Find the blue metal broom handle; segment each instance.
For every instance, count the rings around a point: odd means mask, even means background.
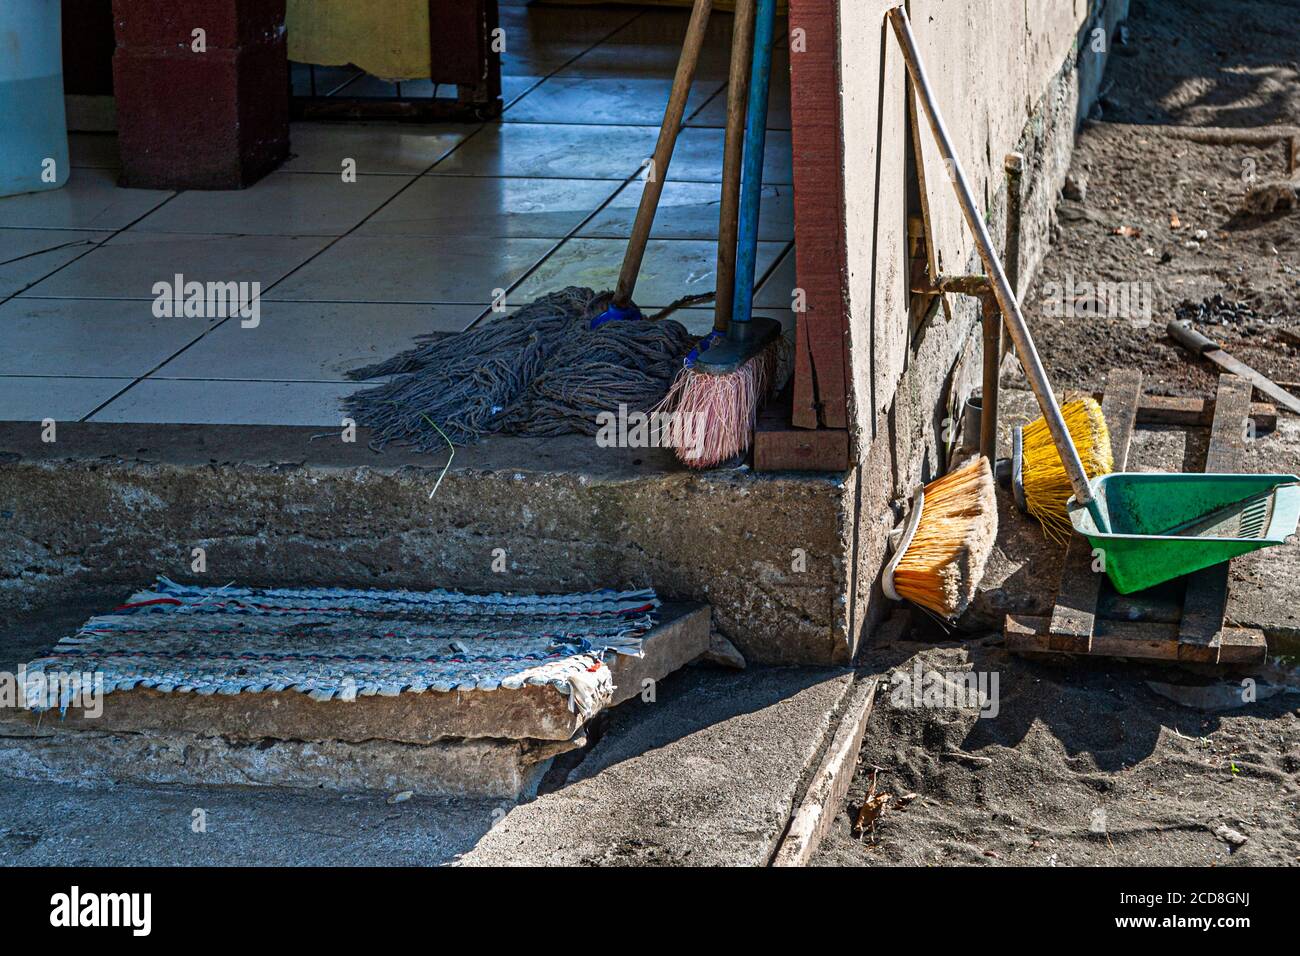
[[[747,323],[752,317],[760,209],[776,12],[776,0],[758,0],[756,19],[742,176],[732,323]]]

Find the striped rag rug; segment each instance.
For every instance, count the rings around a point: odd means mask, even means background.
[[[77,633],[58,642],[49,655],[26,665],[28,684],[65,672],[102,674],[105,693],[142,687],[170,693],[231,694],[294,690],[318,700],[352,700],[360,696],[485,691],[544,684],[567,696],[570,708],[586,718],[610,701],[613,689],[607,653],[641,655],[641,639],[654,625],[659,601],[652,589],[553,595],[471,594],[447,590],[432,591],[213,587],[184,586],[161,576],[153,588],[139,593],[109,613],[91,618]]]

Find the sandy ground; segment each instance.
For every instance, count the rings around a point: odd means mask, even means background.
[[[1046,365],[1061,385],[1093,385],[1113,366],[1143,368],[1150,391],[1167,394],[1204,394],[1216,377],[1211,365],[1188,355],[1166,337],[1165,324],[1175,316],[1196,318],[1202,301],[1220,295],[1229,308],[1216,307],[1196,327],[1277,381],[1300,382],[1300,348],[1282,336],[1280,329],[1300,325],[1300,210],[1249,216],[1242,207],[1249,189],[1287,177],[1283,146],[1200,145],[1171,134],[1170,125],[1245,128],[1300,123],[1300,4],[1293,0],[1134,0],[1125,45],[1114,48],[1100,120],[1084,124],[1073,163],[1072,178],[1087,189],[1082,199],[1062,199],[1053,248],[1027,297],[1027,314]]]
[[[1181,706],[1156,694],[1146,683],[1203,680],[1175,669],[1115,662],[1032,662],[1004,652],[998,635],[965,643],[926,647],[908,641],[878,648],[865,666],[887,674],[956,673],[970,669],[998,675],[997,715],[981,717],[978,708],[914,707],[909,692],[882,691],[878,696],[847,805],[815,859],[818,865],[1300,865],[1300,695],[1282,693],[1238,710],[1208,713]],[[874,769],[878,792],[917,796],[902,809],[884,811],[872,833],[855,839],[851,829]],[[1236,848],[1213,831],[1223,825],[1247,838]],[[1243,674],[1223,674],[1223,682],[1238,682]]]
[[[1248,673],[1201,671],[1117,661],[1029,660],[1006,653],[997,634],[931,647],[909,640],[875,647],[863,666],[880,675],[979,672],[998,676],[998,715],[982,717],[976,707],[915,706],[910,693],[882,691],[870,722],[851,792],[815,862],[822,865],[1300,865],[1300,695],[1284,692],[1232,710],[1207,711],[1181,705],[1154,693],[1147,681],[1229,688],[1251,675],[1265,687],[1300,684],[1286,665]],[[1028,296],[1027,312],[1046,365],[1061,386],[1100,388],[1110,367],[1140,367],[1151,393],[1210,395],[1218,371],[1167,340],[1165,323],[1208,297],[1223,296],[1197,328],[1279,381],[1300,381],[1300,352],[1279,331],[1300,324],[1300,211],[1250,217],[1241,210],[1249,186],[1285,176],[1282,147],[1199,145],[1173,135],[1167,125],[1241,127],[1300,122],[1300,4],[1294,0],[1134,0],[1126,46],[1113,58],[1100,119],[1084,126],[1071,175],[1087,192],[1061,202],[1053,247]],[[873,832],[855,836],[851,829],[875,773],[876,791],[912,799],[884,811]],[[1142,295],[1112,317],[1106,297],[1128,286]],[[1100,298],[1105,316],[1085,313]]]

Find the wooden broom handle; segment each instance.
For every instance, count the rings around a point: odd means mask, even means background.
[[[736,0],[735,7],[729,80],[717,257],[714,329],[720,332],[726,332],[733,311],[741,179],[744,144],[744,130],[747,109],[755,24],[755,0]]]
[[[695,0],[648,176],[646,180],[615,291],[613,303],[624,308],[630,305],[672,156],[679,133],[705,38],[712,8],[712,0]]]

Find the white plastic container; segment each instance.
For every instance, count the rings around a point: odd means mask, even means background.
[[[68,145],[63,90],[60,0],[0,0],[0,196],[58,188],[67,181],[69,170]]]

